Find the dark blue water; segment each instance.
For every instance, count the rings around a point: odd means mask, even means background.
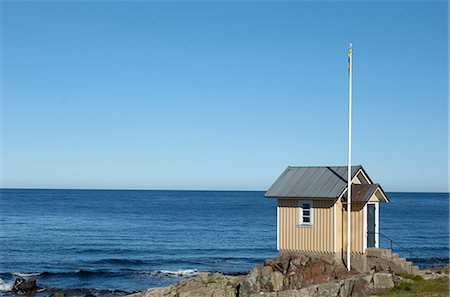
[[[45,296],[54,289],[83,288],[88,289],[98,295],[125,295],[121,291],[114,292],[109,290],[135,291],[154,286],[161,286],[177,282],[182,278],[194,275],[202,271],[216,271],[233,274],[244,273],[264,259],[276,256],[276,201],[263,198],[264,192],[202,191],[115,191],[93,190],[5,190],[0,191],[0,276],[2,280],[0,289],[7,290],[15,277],[26,274],[33,274],[39,284],[47,288]],[[392,203],[382,206],[380,214],[381,232],[416,254],[412,256],[402,250],[398,250],[403,257],[413,258],[421,266],[448,263],[449,245],[449,194],[423,193],[388,193]],[[390,248],[390,242],[382,238],[382,245]]]
[[[391,203],[381,204],[380,211],[380,239],[381,247],[391,248],[402,256],[412,261],[417,265],[421,267],[427,267],[439,265],[448,265],[449,261],[449,193],[387,193]],[[394,241],[391,246],[390,240]]]

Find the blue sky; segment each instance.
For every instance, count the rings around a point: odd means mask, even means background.
[[[1,133],[2,169],[1,187],[69,188],[192,189],[223,189],[266,190],[288,165],[345,165],[347,161],[347,111],[348,79],[346,67],[348,42],[353,42],[354,50],[353,161],[365,167],[371,177],[388,191],[448,191],[448,6],[446,2],[146,2],[59,2],[3,1],[1,5],[2,49],[2,112]]]

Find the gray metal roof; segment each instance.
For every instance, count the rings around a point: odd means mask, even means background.
[[[264,197],[273,198],[322,198],[335,199],[339,197],[347,186],[347,166],[333,166],[328,167],[324,166],[320,167],[293,167],[289,166],[274,183],[266,193]],[[352,166],[352,179],[362,167],[361,164],[357,166]]]

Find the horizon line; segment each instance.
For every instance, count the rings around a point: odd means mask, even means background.
[[[189,192],[187,191],[198,192],[267,192],[267,190],[242,190],[236,189],[232,190],[228,189],[229,190],[221,189],[147,189],[139,188],[141,189],[125,188],[28,188],[6,187],[0,187],[0,190],[60,190],[77,191],[75,190],[84,191],[182,191]],[[386,191],[386,193],[423,193],[444,194],[450,194],[450,192],[434,191]]]

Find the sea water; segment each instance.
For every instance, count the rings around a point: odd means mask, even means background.
[[[146,191],[124,190],[38,190],[2,189],[0,195],[0,293],[7,294],[15,277],[34,277],[46,290],[43,297],[59,289],[82,289],[98,295],[120,295],[150,287],[167,285],[205,271],[216,271],[229,274],[243,274],[265,259],[276,257],[276,200],[263,198],[264,192],[239,191]],[[380,220],[381,246],[390,248],[392,239],[393,249],[404,257],[411,258],[419,267],[448,264],[449,244],[449,193],[388,193],[391,202],[380,207]]]

